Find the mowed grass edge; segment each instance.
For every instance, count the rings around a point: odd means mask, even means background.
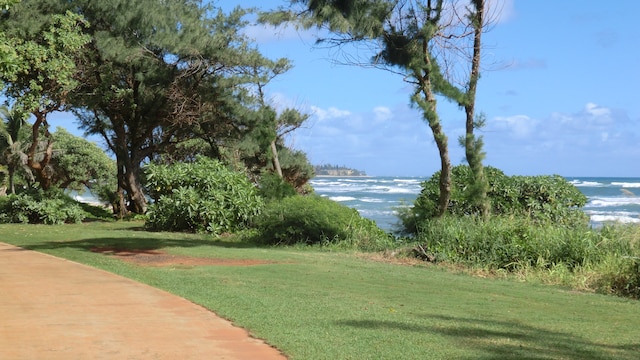
[[[100,268],[171,292],[208,308],[275,346],[293,359],[637,359],[640,348],[640,303],[634,300],[568,291],[562,288],[454,274],[433,266],[418,267],[381,263],[363,259],[353,254],[294,249],[262,248],[229,239],[219,241],[203,235],[146,232],[140,229],[141,223],[94,223],[58,226],[22,225],[0,225],[0,241],[47,253]],[[152,267],[129,264],[116,257],[95,252],[91,249],[108,247],[123,249],[161,249],[173,254],[198,257],[267,260],[272,263],[252,266],[184,266]]]

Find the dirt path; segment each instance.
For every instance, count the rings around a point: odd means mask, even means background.
[[[283,355],[260,340],[250,337],[248,333],[202,307],[163,291],[107,272],[66,260],[0,243],[0,359],[234,359],[286,359]]]

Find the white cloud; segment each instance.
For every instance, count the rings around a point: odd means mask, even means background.
[[[316,106],[311,106],[310,108],[313,115],[320,121],[331,120],[329,119],[343,118],[352,114],[347,110],[341,110],[334,107],[330,107],[327,109],[323,109]]]
[[[525,174],[530,173],[559,173],[563,175],[586,176],[590,174],[602,174],[609,171],[610,175],[630,173],[621,164],[627,162],[632,163],[640,159],[640,152],[637,145],[640,141],[639,120],[634,123],[624,111],[598,105],[594,103],[588,103],[581,109],[574,112],[555,112],[545,118],[533,119],[525,115],[493,118],[488,124],[484,134],[488,163],[503,169],[509,173]]]
[[[598,106],[597,104],[591,103],[587,103],[584,110],[586,113],[594,118],[602,119],[605,118],[610,121],[611,110],[607,108]]]
[[[516,116],[504,117],[495,117],[490,125],[490,130],[501,131],[507,131],[512,136],[519,138],[523,138],[530,137],[535,131],[538,124],[538,121],[525,115],[514,115]]]
[[[374,118],[376,122],[384,122],[391,119],[393,116],[391,110],[387,107],[382,106],[378,106],[373,109],[374,117]]]

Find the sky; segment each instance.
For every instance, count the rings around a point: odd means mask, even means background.
[[[487,125],[477,133],[484,137],[486,155],[485,164],[499,168],[509,175],[557,174],[567,176],[640,177],[640,39],[637,34],[637,15],[640,11],[640,0],[595,1],[492,0],[501,11],[494,25],[483,36],[483,71],[478,87],[477,110],[486,114]],[[378,69],[336,64],[345,55],[355,54],[315,46],[315,31],[298,31],[290,27],[273,28],[255,24],[245,30],[265,56],[273,59],[285,57],[291,60],[293,68],[267,85],[267,97],[277,109],[292,107],[311,115],[306,125],[287,138],[288,145],[305,152],[313,164],[345,165],[378,176],[429,176],[439,169],[439,157],[431,132],[418,110],[410,105],[411,86],[399,75]],[[448,137],[452,163],[456,165],[464,162],[464,153],[457,140],[464,132],[464,111],[440,98],[438,110]],[[236,6],[269,10],[288,3],[282,0],[221,0],[215,3],[226,11]]]

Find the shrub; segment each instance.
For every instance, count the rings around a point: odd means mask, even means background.
[[[329,199],[314,195],[302,196],[285,197],[281,201],[269,203],[263,212],[254,219],[254,224],[260,234],[260,241],[265,244],[276,245],[290,245],[300,243],[307,244],[338,243],[363,250],[373,250],[385,248],[392,243],[392,237],[376,226],[375,222],[361,217],[357,211],[335,202]]]
[[[549,223],[541,224],[526,218],[498,216],[482,221],[470,218],[449,217],[427,220],[423,225],[416,239],[431,258],[486,268],[512,270],[524,268],[543,268],[548,269],[561,264],[571,270],[588,262],[597,262],[608,245],[604,244],[602,234],[586,227],[574,228]]]
[[[640,300],[640,257],[636,256],[624,256],[620,257],[610,256],[600,264],[600,276],[596,284],[597,288],[600,292],[635,298]]]
[[[259,186],[259,192],[263,199],[269,201],[280,200],[290,196],[298,195],[294,187],[285,181],[277,175],[269,172],[266,172],[261,176]]]
[[[549,222],[574,226],[587,224],[588,217],[579,209],[586,204],[587,199],[577,188],[563,178],[557,175],[549,176],[518,176],[508,177],[498,169],[487,166],[484,171],[490,188],[487,194],[491,204],[491,214],[496,215],[507,215],[524,216],[539,222]],[[439,196],[439,172],[436,172],[430,179],[422,183],[422,189],[412,208],[400,213],[401,221],[406,232],[415,233],[420,223],[437,216],[437,204]],[[472,173],[470,168],[464,164],[452,168],[452,179],[451,196],[448,212],[453,215],[460,216],[471,216],[479,214],[480,210],[471,197],[470,185],[472,180]]]
[[[146,226],[153,230],[208,232],[216,234],[235,231],[245,226],[251,217],[259,213],[263,204],[257,190],[244,174],[230,170],[218,161],[199,156],[194,163],[177,163],[170,165],[149,164],[145,169],[146,177],[146,186],[151,196],[155,201],[148,209]]]
[[[58,190],[52,190],[45,192],[41,190],[30,190],[16,195],[11,195],[4,197],[0,203],[0,222],[7,223],[19,223],[46,224],[50,225],[68,223],[78,223],[85,219],[87,215],[80,205],[73,199]]]

